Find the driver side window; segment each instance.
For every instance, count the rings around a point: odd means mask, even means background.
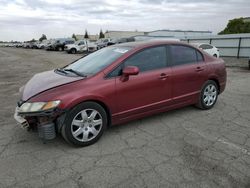
[[[159,47],[154,47],[146,49],[133,55],[127,59],[110,73],[109,73],[107,77],[109,78],[119,76],[122,74],[122,69],[127,66],[134,66],[138,67],[140,72],[143,72],[158,69],[167,67],[167,57],[166,52],[167,54],[166,47],[164,46],[157,46]]]
[[[149,48],[142,51],[134,55],[126,60],[124,64],[126,65],[124,66],[136,66],[139,68],[140,72],[143,72],[158,69],[163,68],[167,66],[166,50],[165,46],[159,46],[157,47]]]

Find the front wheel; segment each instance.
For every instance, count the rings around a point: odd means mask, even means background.
[[[62,128],[62,135],[66,141],[74,145],[83,146],[87,146],[95,143],[102,135],[107,126],[107,116],[105,111],[102,106],[94,102],[85,102],[78,105],[70,111],[66,118],[65,123]]]
[[[209,79],[204,85],[200,94],[199,101],[197,105],[196,106],[202,109],[211,109],[215,104],[217,100],[218,96],[218,87],[216,83],[214,81],[210,80]]]
[[[76,49],[74,48],[69,51],[73,54],[76,54]]]

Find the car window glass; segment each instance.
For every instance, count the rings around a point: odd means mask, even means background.
[[[166,49],[164,46],[160,46],[160,47],[149,48],[138,53],[134,55],[125,61],[125,66],[136,66],[139,68],[140,72],[152,70],[161,68],[166,67]]]
[[[122,56],[130,50],[132,49],[129,47],[108,47],[94,52],[84,57],[65,67],[63,68],[67,69],[71,69],[76,70],[84,74],[94,74],[106,67]]]
[[[174,65],[180,65],[193,63],[197,62],[197,58],[196,51],[195,49],[187,46],[177,45],[172,45],[170,49],[171,49],[172,59],[173,66]]]
[[[196,50],[197,56],[197,61],[199,62],[204,61],[203,56],[198,50]]]
[[[113,77],[120,76],[122,74],[123,64],[121,64],[121,65],[114,69],[107,77],[110,77],[108,78]]]

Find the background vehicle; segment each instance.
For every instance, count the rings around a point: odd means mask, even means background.
[[[111,38],[107,38],[103,39],[100,39],[96,42],[98,50],[99,49],[100,49],[109,45],[109,43],[113,43]]]
[[[62,68],[37,74],[21,89],[21,98],[18,104],[15,115],[16,120],[26,126],[37,127],[40,136],[44,139],[53,139],[56,135],[55,128],[69,143],[82,146],[86,146],[92,144],[98,140],[108,126],[122,123],[154,114],[178,108],[189,105],[195,105],[203,110],[210,109],[215,105],[219,94],[224,91],[226,84],[226,71],[223,59],[215,59],[201,50],[185,43],[174,41],[150,41],[148,42],[134,42],[111,46],[101,49],[82,58]]]
[[[51,41],[48,40],[43,40],[41,43],[37,44],[37,48],[40,49],[44,49],[46,45]]]
[[[77,41],[73,44],[69,44],[65,45],[64,50],[65,50],[69,53],[76,54],[74,53],[84,52],[95,51],[97,49],[97,45],[96,44],[91,42],[88,40],[80,40],[78,41]]]
[[[60,38],[58,39],[52,40],[51,43],[46,46],[46,50],[51,50],[60,51],[64,51],[64,49],[65,45],[69,44],[73,44],[75,41],[75,39],[71,38]]]
[[[194,45],[203,50],[212,56],[219,58],[220,54],[219,56],[219,49],[212,45],[204,43],[191,43]]]
[[[136,40],[132,37],[128,38],[115,38],[110,40],[107,45],[110,46],[111,45],[124,43],[129,42],[133,42]]]

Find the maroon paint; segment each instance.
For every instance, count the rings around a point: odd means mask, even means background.
[[[188,45],[184,43],[174,41],[156,42],[151,42],[133,44],[134,48],[107,67],[95,75],[84,79],[79,77],[70,77],[62,76],[50,71],[34,76],[26,85],[24,91],[23,100],[32,102],[36,102],[57,100],[61,100],[60,109],[70,109],[76,105],[85,101],[96,101],[105,105],[110,111],[112,119],[112,124],[118,124],[149,115],[197,103],[200,91],[205,81],[212,79],[219,83],[220,93],[224,91],[226,83],[226,73],[223,59],[214,58],[203,52],[198,49],[204,56],[204,62],[199,63],[173,67],[168,67],[161,69],[145,72],[141,72],[137,75],[130,75],[126,80],[121,79],[122,76],[114,78],[106,78],[106,75],[124,60],[136,52],[142,49],[153,46],[169,44],[177,44]],[[130,67],[127,71],[128,74],[137,71],[135,67]]]

